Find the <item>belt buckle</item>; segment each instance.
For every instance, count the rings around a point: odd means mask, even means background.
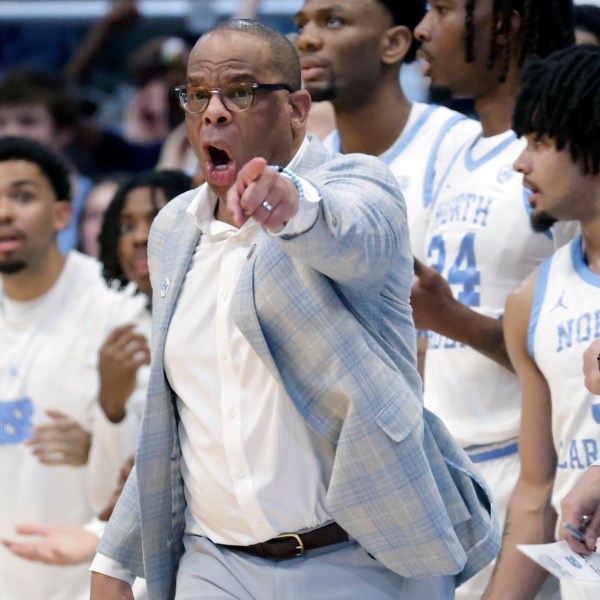
[[[305,549],[304,544],[299,534],[295,533],[285,533],[276,536],[272,539],[282,539],[293,538],[297,542],[296,551],[295,557],[299,557],[305,555]]]

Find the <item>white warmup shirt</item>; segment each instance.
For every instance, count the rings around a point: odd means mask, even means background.
[[[98,390],[97,362],[99,349],[108,334],[116,325],[134,320],[145,309],[141,298],[133,299],[109,290],[102,279],[95,260],[75,252],[70,252],[58,280],[42,297],[26,302],[11,301],[0,291],[0,479],[2,486],[0,497],[0,538],[16,539],[15,528],[20,523],[51,523],[60,522],[87,523],[94,514],[88,487],[89,467],[43,466],[25,445],[32,426],[47,421],[45,409],[59,410],[77,421],[86,429],[92,429]],[[0,545],[0,600],[87,600],[89,593],[89,575],[86,565],[70,567],[44,565],[17,558]],[[108,473],[96,472],[95,477],[105,477],[104,486],[110,494],[118,478],[118,470]],[[119,428],[114,427],[117,438]]]

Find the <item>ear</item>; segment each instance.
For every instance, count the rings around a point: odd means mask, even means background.
[[[499,19],[496,23],[496,30],[499,34],[497,38],[497,44],[504,46],[509,45],[518,39],[521,29],[521,15],[517,10],[512,10],[510,17],[510,23],[507,30],[503,31],[503,27],[504,23],[502,19]]]
[[[309,92],[305,90],[299,90],[290,94],[289,95],[288,103],[290,118],[290,122],[293,129],[297,131],[305,129],[308,116],[311,104],[311,98]]]
[[[409,28],[403,25],[399,25],[387,29],[384,34],[381,41],[381,61],[387,65],[393,65],[401,62],[409,50],[412,43],[413,37]]]
[[[64,200],[54,201],[53,213],[54,231],[58,232],[66,229],[70,222],[72,211],[72,206],[70,201]]]

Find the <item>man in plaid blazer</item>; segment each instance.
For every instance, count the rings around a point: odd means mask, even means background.
[[[409,301],[412,264],[404,203],[394,177],[378,159],[360,155],[333,155],[303,133],[311,98],[300,86],[300,70],[293,47],[278,33],[253,21],[224,22],[200,39],[189,58],[188,83],[178,88],[191,141],[207,183],[171,201],[155,219],[148,246],[153,291],[152,370],[136,465],[110,521],[92,568],[92,598],[132,598],[130,584],[134,575],[146,578],[149,598],[333,598],[454,598],[454,588],[493,559],[500,543],[492,503],[486,487],[443,425],[422,407],[421,382],[415,368],[415,338]]]

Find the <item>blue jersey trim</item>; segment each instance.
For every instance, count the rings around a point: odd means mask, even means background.
[[[467,119],[463,115],[457,114],[459,115],[453,115],[444,125],[441,129],[432,147],[426,167],[423,191],[423,206],[427,208],[433,203],[433,189],[435,169],[435,163],[438,151],[443,139],[449,130],[457,123]]]
[[[516,442],[506,446],[483,451],[478,453],[470,453],[478,447],[473,446],[464,449],[473,463],[480,463],[518,453],[518,444]]]
[[[535,335],[543,301],[547,287],[549,272],[553,256],[550,256],[541,263],[536,280],[534,290],[528,330],[528,338],[527,342],[529,355],[535,362],[534,343]]]
[[[465,166],[469,171],[473,171],[497,156],[499,154],[505,149],[517,140],[517,136],[513,131],[509,136],[477,160],[472,158],[471,153],[473,148],[481,138],[481,134],[476,138],[467,150],[465,154]]]
[[[414,139],[429,118],[432,113],[440,107],[436,105],[429,105],[426,110],[422,113],[412,127],[407,132],[402,134],[399,140],[389,149],[381,155],[379,157],[388,167]]]
[[[573,266],[577,274],[587,283],[595,287],[600,287],[600,275],[597,274],[591,271],[585,261],[583,247],[582,235],[580,233],[571,243],[571,247],[570,247]]]
[[[395,144],[378,157],[382,161],[389,166],[414,139],[429,118],[432,113],[440,107],[436,105],[429,105],[423,113],[419,117],[412,127],[407,132],[403,132]],[[332,147],[334,151],[340,153],[341,149],[339,131],[337,130],[332,133]]]
[[[530,220],[533,212],[533,209],[529,201],[529,197],[531,193],[531,191],[523,186],[523,203],[527,214]],[[541,233],[546,236],[549,240],[553,241],[553,235],[550,230],[546,230]]]
[[[464,148],[469,142],[468,140],[460,146],[451,160],[448,165],[443,175],[440,179],[437,189],[433,193],[430,202],[430,204],[435,202],[436,199],[454,165],[458,159]]]

